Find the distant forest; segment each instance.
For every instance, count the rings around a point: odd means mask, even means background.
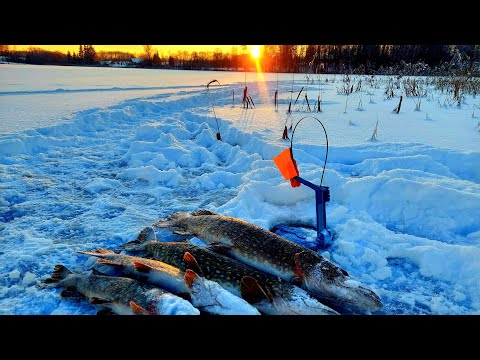
[[[262,46],[262,53],[257,63],[244,46],[235,46],[228,52],[223,52],[219,49],[208,52],[196,52],[178,51],[174,53],[160,53],[150,45],[143,45],[144,53],[136,55],[131,53],[116,51],[95,51],[94,45],[79,45],[79,51],[65,54],[57,51],[50,51],[33,46],[27,50],[16,50],[14,46],[0,45],[0,60],[4,62],[15,62],[31,64],[56,65],[118,66],[129,67],[162,68],[175,69],[253,71],[260,70],[266,72],[325,73],[386,74],[421,75],[443,75],[447,74],[480,75],[480,45],[268,45]]]

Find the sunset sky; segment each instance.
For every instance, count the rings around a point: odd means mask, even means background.
[[[190,52],[197,51],[212,51],[218,48],[225,52],[229,52],[232,48],[232,46],[241,46],[239,45],[152,45],[153,48],[164,53],[175,52],[179,50],[185,50]],[[143,53],[143,45],[94,45],[95,51],[123,51],[133,53],[138,55]],[[78,52],[79,45],[16,45],[17,50],[26,49],[32,46],[39,47],[47,50],[56,51],[60,51],[66,53],[67,51],[74,52]],[[247,45],[248,50],[249,52],[253,45]]]

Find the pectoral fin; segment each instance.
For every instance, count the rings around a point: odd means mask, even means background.
[[[147,264],[140,262],[134,261],[133,264],[134,262],[135,269],[139,271],[140,272],[149,272],[154,269],[153,267]]]
[[[102,298],[96,297],[91,297],[89,301],[90,304],[99,305],[104,305],[111,304],[112,302],[112,300],[110,300]]]
[[[195,235],[185,229],[180,227],[172,227],[172,230],[173,234],[181,236],[190,236]]]
[[[232,246],[217,242],[213,242],[209,244],[208,243],[207,247],[209,250],[222,254],[228,254],[229,251],[235,247]]]
[[[295,267],[294,271],[297,276],[298,280],[296,281],[302,281],[304,277],[303,271],[300,262],[300,255],[303,253],[301,252],[294,255]]]
[[[86,297],[84,295],[77,291],[75,287],[71,286],[69,286],[60,292],[60,296],[64,298],[68,298],[74,300],[78,300],[83,299]]]
[[[270,302],[274,302],[271,298],[258,283],[257,280],[250,276],[244,276],[241,281],[240,285],[241,295],[247,302],[251,303],[255,303],[260,301],[264,298]]]

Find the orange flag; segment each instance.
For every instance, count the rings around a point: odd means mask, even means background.
[[[279,155],[274,157],[273,160],[283,176],[287,181],[299,175],[299,173],[292,157],[291,148],[286,148],[288,149],[283,150]]]

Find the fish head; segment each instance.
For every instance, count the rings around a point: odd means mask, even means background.
[[[208,210],[202,209],[191,213],[183,212],[176,212],[166,219],[162,219],[152,225],[161,228],[167,228],[172,230],[173,234],[184,236],[189,236],[202,234],[202,240],[205,236],[208,238],[212,237],[211,233],[212,223],[210,219],[211,216],[220,215]],[[210,241],[215,241],[210,239],[206,239]]]
[[[184,219],[191,217],[191,214],[190,214],[186,212],[176,212],[168,217],[159,220],[155,223],[153,225],[154,227],[165,228],[170,228],[178,226],[178,223]]]
[[[186,212],[177,212],[166,218],[158,221],[152,226],[156,227],[171,230],[173,234],[181,236],[191,236],[196,234],[197,227],[197,223],[203,223],[195,220],[199,220],[195,216],[190,214]]]
[[[305,251],[295,255],[295,272],[303,288],[326,304],[337,309],[346,309],[351,311],[360,313],[377,311],[382,308],[381,300],[377,294],[351,278],[347,272],[316,253],[312,251]]]

